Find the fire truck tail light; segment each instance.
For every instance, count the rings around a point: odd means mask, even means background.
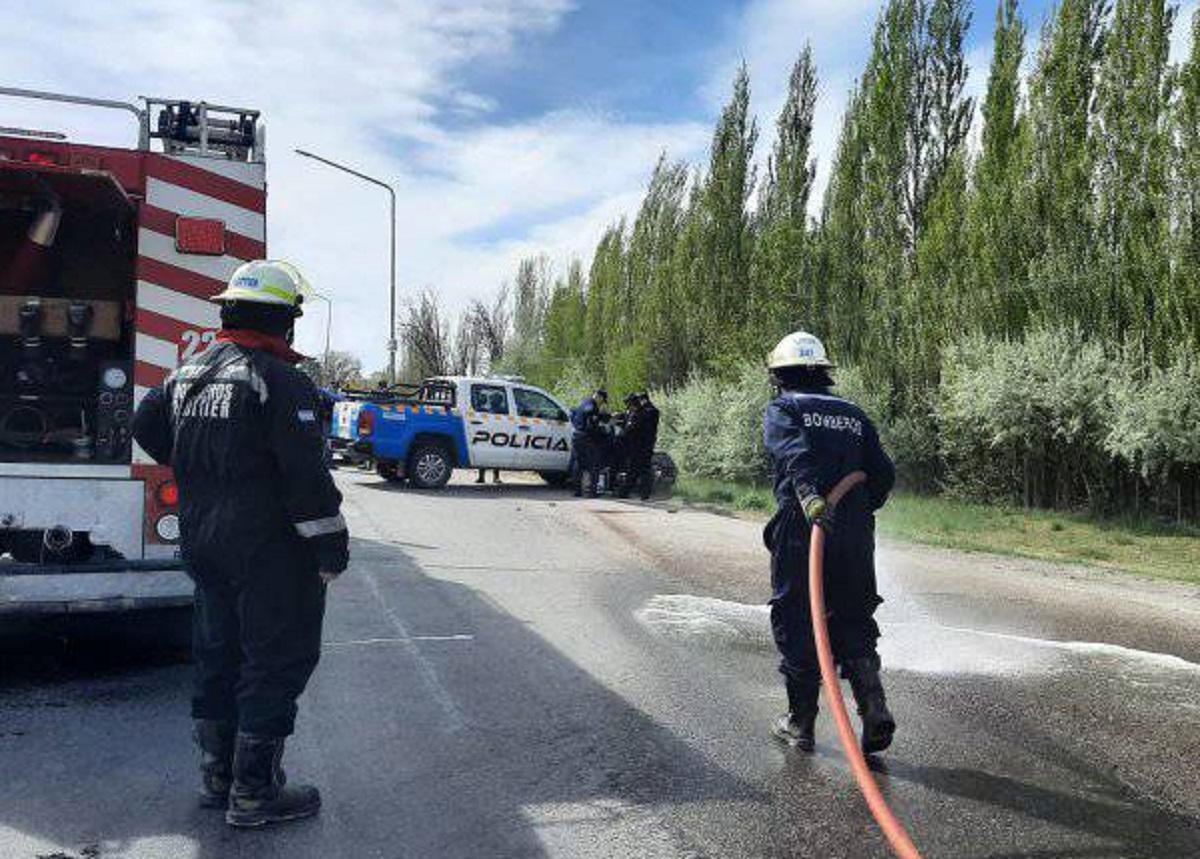
[[[181,253],[218,256],[225,255],[225,225],[223,221],[215,219],[181,217],[176,218],[176,250]]]
[[[374,417],[374,413],[364,410],[359,413],[357,421],[357,432],[360,438],[371,435],[373,431]]]
[[[58,160],[53,154],[42,152],[29,152],[25,159],[28,163],[40,166],[58,166]]]
[[[174,481],[168,480],[160,484],[156,491],[156,498],[160,505],[164,507],[174,507],[178,505],[179,501],[179,494],[177,485]]]

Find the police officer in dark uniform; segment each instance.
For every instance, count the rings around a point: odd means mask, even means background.
[[[621,492],[623,497],[627,497],[631,488],[636,487],[640,498],[647,501],[652,493],[654,481],[652,461],[658,435],[659,413],[646,392],[630,394],[626,399],[627,417],[624,444],[625,460],[623,464],[626,476]]]
[[[882,600],[877,593],[874,563],[874,514],[885,502],[894,482],[894,465],[881,447],[876,428],[857,405],[830,394],[832,366],[820,341],[809,333],[797,332],[785,337],[767,359],[778,396],[769,404],[764,419],[764,442],[773,464],[778,511],[764,530],[764,540],[772,556],[771,622],[786,685],[789,709],[773,726],[772,733],[790,745],[812,751],[821,680],[812,627],[808,589],[808,557],[812,523],[821,522],[826,533],[825,589],[831,645],[843,678],[850,680],[862,721],[862,748],[869,755],[889,747],[895,728],[880,679],[876,644],[880,631],[873,615]],[[858,469],[866,473],[867,481],[847,494],[834,511],[827,506],[823,497],[846,475]]]
[[[294,366],[301,358],[288,345],[306,285],[297,270],[285,263],[258,261],[241,266],[220,296],[222,328],[213,347],[172,373],[160,388],[150,391],[135,413],[134,432],[138,443],[160,463],[173,465],[180,492],[181,548],[195,586],[194,651],[196,670],[192,710],[195,739],[202,753],[203,806],[225,809],[229,825],[251,827],[312,816],[321,806],[316,787],[286,784],[280,764],[286,738],[293,732],[298,700],[318,662],[327,583],[344,570],[348,562],[348,532],[339,510],[341,498],[324,464],[319,395],[312,382]]]
[[[580,497],[586,488],[589,497],[597,497],[597,483],[600,471],[603,467],[607,442],[607,432],[603,408],[607,405],[608,395],[605,389],[599,388],[590,396],[583,399],[571,415],[573,452],[572,478],[575,497]]]

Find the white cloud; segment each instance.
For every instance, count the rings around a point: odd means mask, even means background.
[[[269,253],[297,261],[314,285],[334,298],[333,345],[362,354],[370,367],[382,365],[387,335],[387,194],[292,154],[293,147],[307,148],[393,182],[397,192],[397,269],[401,299],[427,284],[437,287],[452,307],[486,293],[512,274],[520,254],[545,251],[558,259],[590,251],[605,225],[636,206],[637,194],[660,149],[693,156],[707,137],[708,128],[692,124],[626,124],[611,116],[566,111],[518,123],[483,125],[452,133],[443,121],[468,116],[488,121],[504,107],[461,86],[458,73],[471,62],[510,56],[522,40],[550,34],[570,11],[569,0],[423,0],[272,4],[270,14],[238,0],[211,0],[201,6],[178,0],[132,0],[99,6],[56,0],[27,11],[20,39],[0,53],[0,80],[19,86],[106,97],[129,97],[139,94],[206,100],[261,109],[268,127]],[[30,105],[0,100],[0,123],[64,130],[75,139],[129,145],[134,132],[128,117],[81,109]],[[301,327],[300,346],[318,352],[324,331],[322,306]],[[516,226],[517,237],[487,242],[468,232],[504,234],[505,224]]]

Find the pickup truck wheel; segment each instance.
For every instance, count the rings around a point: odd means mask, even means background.
[[[663,451],[656,451],[652,456],[651,467],[654,478],[654,486],[657,491],[669,491],[677,480],[678,472],[675,462],[669,454]]]
[[[413,485],[421,489],[439,489],[445,486],[450,479],[453,469],[453,464],[446,448],[436,444],[420,444],[410,454],[407,472]]]

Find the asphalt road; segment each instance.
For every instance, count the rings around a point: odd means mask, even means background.
[[[577,501],[533,484],[478,487],[463,483],[437,494],[397,490],[369,475],[342,474],[355,555],[350,571],[331,588],[322,663],[302,703],[300,727],[286,757],[291,778],[316,780],[327,800],[320,818],[266,832],[236,832],[193,804],[195,758],[188,741],[187,666],[167,650],[111,637],[62,643],[30,639],[5,642],[0,666],[0,859],[48,857],[367,859],[371,857],[881,857],[887,854],[854,788],[826,712],[819,721],[817,754],[785,753],[765,732],[783,702],[762,604],[769,588],[758,524],[701,512],[614,501]],[[880,554],[885,678],[901,729],[879,777],[887,796],[927,858],[1200,857],[1200,590],[1108,575],[899,546],[884,546]]]

